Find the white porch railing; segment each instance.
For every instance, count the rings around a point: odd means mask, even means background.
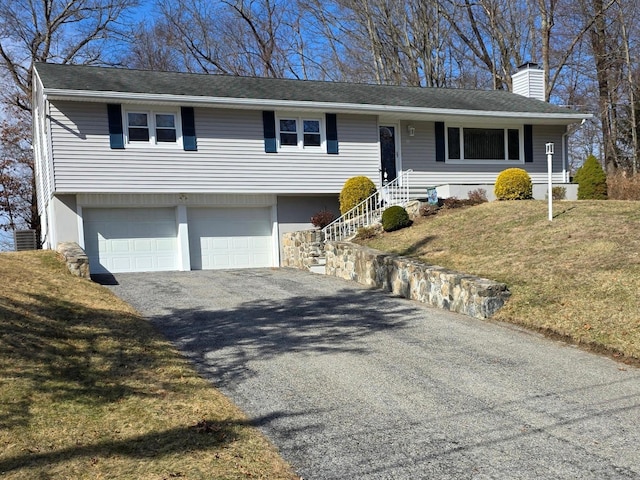
[[[397,178],[383,186],[372,195],[331,223],[322,229],[324,241],[338,241],[349,238],[355,235],[360,228],[370,226],[381,221],[382,211],[388,207],[394,205],[405,206],[409,200],[409,191],[410,187],[409,174],[413,171],[409,169],[400,173]]]

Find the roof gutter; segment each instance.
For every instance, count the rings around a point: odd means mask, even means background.
[[[274,108],[293,110],[321,110],[339,113],[403,114],[412,115],[437,116],[493,118],[509,118],[547,120],[553,120],[571,123],[576,123],[584,119],[592,118],[591,114],[572,113],[568,114],[560,113],[540,113],[447,109],[435,108],[331,102],[239,98],[219,97],[210,97],[168,94],[156,94],[121,92],[55,89],[44,89],[50,100],[92,100],[102,102],[115,101],[125,103],[151,103],[214,106],[239,109]]]

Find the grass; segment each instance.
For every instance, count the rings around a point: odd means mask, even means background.
[[[372,239],[360,242],[376,249],[419,258],[425,262],[507,283],[513,297],[493,318],[513,323],[561,337],[575,343],[637,363],[640,358],[640,203],[627,201],[601,201],[555,202],[553,222],[547,220],[547,203],[543,201],[489,202],[472,208],[441,211],[437,216],[419,218],[412,227],[395,232],[381,234]]]
[[[3,281],[0,296],[0,477],[15,479],[95,479],[108,478],[131,479],[239,479],[244,478],[293,479],[297,477],[263,436],[249,424],[242,412],[196,374],[190,365],[133,310],[100,285],[70,275],[53,252],[0,253],[0,277]]]

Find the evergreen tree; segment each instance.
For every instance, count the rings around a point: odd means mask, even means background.
[[[607,192],[606,175],[602,167],[594,155],[590,155],[576,173],[574,180],[578,185],[578,199],[595,199],[602,200],[607,199]]]

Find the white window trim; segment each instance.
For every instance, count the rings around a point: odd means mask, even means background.
[[[164,149],[183,149],[182,132],[181,118],[179,109],[164,108],[156,109],[143,106],[130,105],[123,106],[122,110],[123,120],[123,131],[125,144],[125,148],[146,148],[150,147]],[[129,132],[128,113],[142,113],[147,114],[150,141],[146,142],[137,141],[131,142],[129,139]],[[169,114],[173,115],[175,119],[176,137],[176,142],[156,142],[156,130],[155,119],[157,114]]]
[[[284,113],[276,114],[275,124],[276,122],[276,131],[277,151],[301,151],[322,152],[326,152],[326,130],[323,116],[291,114]],[[297,145],[281,145],[281,141],[280,120],[296,120],[296,131],[298,138]],[[315,121],[319,122],[320,146],[304,146],[304,121]],[[282,132],[285,133],[293,133],[291,132]]]
[[[524,125],[486,124],[445,124],[444,136],[445,144],[445,151],[446,163],[455,164],[481,164],[488,165],[492,164],[499,165],[513,165],[524,164]],[[505,159],[464,159],[464,136],[463,132],[464,128],[497,129],[504,129],[505,155]],[[457,128],[461,129],[460,134],[460,153],[463,158],[459,159],[449,159],[448,128]],[[519,160],[511,160],[507,159],[508,155],[508,130],[519,130]]]

